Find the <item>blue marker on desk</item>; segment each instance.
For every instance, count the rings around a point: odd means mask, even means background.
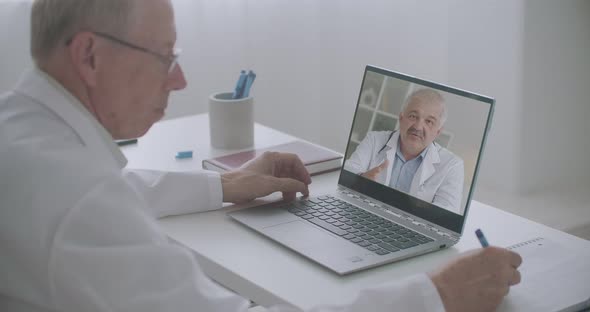
[[[247,76],[245,70],[241,70],[241,72],[236,84],[236,86],[232,96],[232,99],[241,99],[246,85]]]
[[[178,151],[175,157],[177,159],[183,159],[192,158],[193,156],[193,151],[180,151],[179,153]]]
[[[475,232],[475,233],[483,248],[490,246],[486,238],[483,233],[480,229],[477,229]]]

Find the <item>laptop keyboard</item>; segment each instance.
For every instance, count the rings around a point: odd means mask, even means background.
[[[373,214],[346,202],[330,196],[322,196],[320,197],[304,199],[288,205],[287,211],[307,221],[323,228],[379,255],[384,255],[430,242],[434,240],[425,236],[392,221]]]

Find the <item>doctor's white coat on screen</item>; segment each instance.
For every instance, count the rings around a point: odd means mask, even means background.
[[[222,208],[222,188],[219,174],[207,171],[172,173],[152,171],[124,170],[126,160],[107,132],[77,100],[55,81],[40,71],[36,70],[26,74],[15,90],[0,96],[0,311],[126,312],[247,311],[250,301],[218,286],[207,277],[189,250],[170,243],[155,221],[157,217]],[[350,305],[317,307],[312,311],[444,311],[443,305],[434,285],[425,273],[362,290],[356,298],[348,298]],[[270,311],[295,311],[291,307],[275,306]]]
[[[426,154],[411,183],[409,194],[458,214],[462,213],[463,209],[461,205],[464,179],[464,167],[463,160],[433,141],[427,148]],[[355,174],[361,174],[380,165],[388,158],[389,163],[387,168],[379,173],[376,181],[389,186],[400,134],[398,130],[391,134],[391,131],[370,131],[361,142],[345,164],[344,169]]]

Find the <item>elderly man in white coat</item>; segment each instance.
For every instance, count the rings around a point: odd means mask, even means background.
[[[410,94],[402,106],[399,122],[401,128],[397,131],[377,131],[369,132],[345,164],[345,169],[353,173],[362,175],[368,178],[412,195],[458,214],[462,213],[461,203],[463,190],[464,172],[463,161],[451,152],[434,141],[440,133],[447,118],[447,112],[443,98],[437,91],[430,89],[421,89]]]
[[[126,160],[112,140],[140,136],[163,115],[169,92],[185,88],[186,82],[174,49],[176,36],[172,6],[169,0],[35,0],[32,11],[31,48],[37,68],[25,74],[14,91],[0,96],[0,304],[0,311],[97,311],[168,311],[247,311],[250,301],[216,285],[207,277],[189,251],[170,242],[155,221],[156,217],[222,208],[222,202],[242,202],[277,191],[292,199],[296,193],[308,194],[307,186],[311,181],[300,160],[295,155],[267,153],[234,172],[219,174],[207,171],[176,173],[124,169]],[[518,283],[521,259],[517,254],[503,248],[489,247],[462,255],[442,269],[362,290],[348,305],[315,307],[313,311],[491,311],[501,302],[511,285]],[[270,311],[295,311],[289,306],[276,306]]]

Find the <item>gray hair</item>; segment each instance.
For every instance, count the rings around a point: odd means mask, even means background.
[[[414,98],[418,98],[423,99],[427,101],[436,102],[440,103],[442,107],[442,110],[440,118],[440,128],[444,125],[448,117],[448,113],[445,102],[444,98],[438,91],[431,89],[427,88],[423,88],[415,91],[408,95],[402,105],[401,109],[401,113],[405,112],[408,106],[410,101]]]
[[[76,34],[81,31],[100,31],[115,34],[123,34],[128,31],[131,18],[135,7],[135,0],[35,0],[32,6],[31,15],[31,56],[38,65],[44,62],[60,44],[64,44]]]

